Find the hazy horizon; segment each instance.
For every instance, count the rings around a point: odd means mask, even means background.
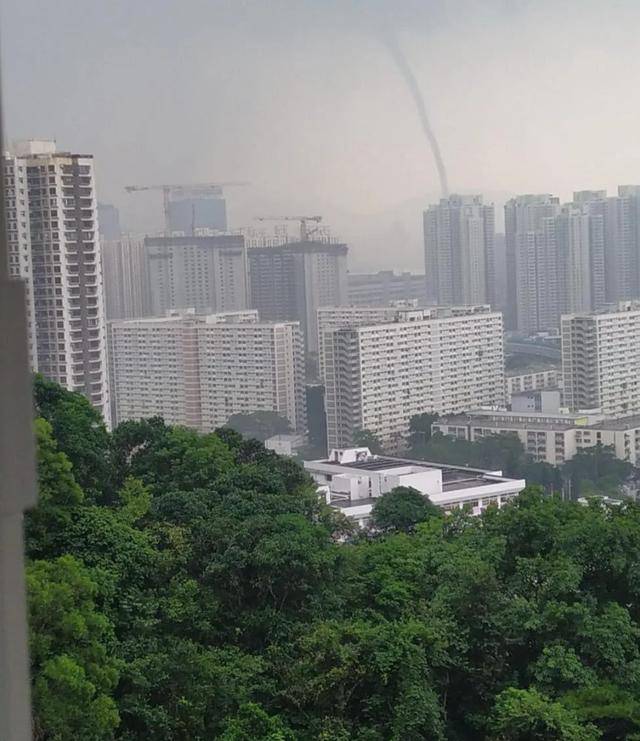
[[[231,226],[252,225],[252,217],[266,213],[321,213],[336,234],[353,245],[351,265],[356,269],[391,267],[420,269],[422,262],[420,207],[439,199],[438,173],[407,88],[380,36],[381,29],[392,29],[399,39],[421,87],[448,172],[450,192],[497,194],[551,192],[567,200],[574,189],[607,188],[640,181],[640,107],[631,93],[640,65],[635,47],[640,20],[640,4],[622,0],[605,5],[594,2],[438,2],[324,2],[218,2],[162,0],[144,7],[119,0],[95,5],[69,0],[45,6],[35,0],[5,0],[3,15],[3,71],[7,138],[55,138],[61,147],[95,154],[99,199],[119,206],[124,226],[140,232],[160,226],[161,207],[159,195],[127,195],[122,188],[129,183],[249,180],[252,186],[227,192]]]

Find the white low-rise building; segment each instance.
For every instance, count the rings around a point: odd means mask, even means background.
[[[640,415],[621,418],[608,418],[597,411],[570,413],[549,413],[484,410],[475,410],[467,414],[442,416],[432,424],[432,431],[453,437],[474,442],[488,435],[505,434],[516,434],[521,441],[526,452],[534,461],[560,465],[569,460],[580,450],[598,445],[612,448],[616,457],[636,465],[640,464]]]
[[[499,507],[523,491],[526,482],[521,479],[511,479],[503,477],[501,471],[488,471],[444,464],[373,455],[368,448],[333,449],[326,460],[305,461],[304,466],[317,484],[327,503],[337,508],[360,526],[368,525],[375,499],[397,487],[411,487],[428,497],[430,501],[447,511],[468,507],[473,514],[479,514],[488,506],[494,504]]]

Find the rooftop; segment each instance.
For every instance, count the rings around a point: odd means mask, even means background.
[[[496,429],[507,429],[511,427],[521,429],[558,430],[569,430],[578,426],[583,427],[587,426],[573,417],[567,421],[551,417],[536,418],[528,414],[515,412],[511,415],[502,417],[495,417],[479,415],[458,415],[442,417],[435,421],[435,425],[440,424],[450,426],[475,426]]]
[[[640,427],[640,415],[627,416],[629,417],[605,420],[588,426],[593,429],[620,431]]]
[[[370,472],[376,472],[393,471],[394,469],[412,467],[426,470],[431,469],[441,470],[444,491],[493,483],[497,480],[504,480],[502,476],[484,470],[427,461],[389,457],[387,456],[375,455],[353,462],[338,462],[327,459],[313,462],[351,470],[355,469]]]

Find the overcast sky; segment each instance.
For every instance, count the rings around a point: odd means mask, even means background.
[[[484,0],[260,0],[4,0],[2,21],[5,115],[8,138],[56,138],[60,147],[95,154],[100,200],[119,205],[126,226],[143,230],[161,225],[160,197],[124,194],[123,186],[129,183],[249,180],[252,186],[227,194],[233,227],[251,223],[254,214],[317,212],[354,246],[353,266],[421,268],[421,207],[439,196],[437,172],[409,94],[381,38],[389,28],[398,37],[420,83],[448,171],[451,191],[482,192],[499,205],[507,194],[542,191],[568,198],[573,189],[615,188],[618,183],[640,182],[640,2],[636,0]]]

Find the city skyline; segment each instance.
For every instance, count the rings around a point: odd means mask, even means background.
[[[122,191],[129,182],[185,182],[234,177],[250,180],[253,185],[229,198],[230,222],[248,225],[255,215],[284,208],[322,212],[352,249],[357,268],[374,258],[377,268],[418,268],[421,263],[421,223],[408,204],[435,202],[439,197],[436,168],[423,138],[411,100],[389,54],[373,32],[381,20],[389,17],[421,84],[448,168],[451,192],[483,192],[500,213],[500,203],[519,193],[551,192],[568,202],[574,189],[607,188],[637,181],[640,113],[627,90],[640,71],[633,49],[640,8],[633,2],[617,2],[614,14],[598,3],[474,2],[474,13],[457,13],[458,3],[408,4],[390,11],[390,2],[356,3],[280,3],[268,13],[257,4],[195,3],[190,14],[180,14],[178,2],[163,0],[154,14],[118,1],[79,14],[76,0],[62,0],[54,12],[31,0],[9,0],[4,11],[5,55],[16,63],[5,70],[7,138],[55,136],[62,146],[93,152],[100,165],[97,174],[102,199],[120,206],[124,221],[135,231],[149,231],[161,218],[161,205],[151,197],[135,202]],[[69,68],[68,54],[79,54],[84,61],[67,80],[66,105],[49,98],[46,86]],[[92,79],[102,91],[89,110],[82,102]],[[24,52],[36,44],[48,63],[44,69]],[[483,77],[470,86],[468,74],[481,59]],[[181,53],[169,62],[163,51],[171,38]],[[330,73],[331,91],[308,83]],[[129,69],[136,68],[140,85],[131,84]],[[35,103],[45,95],[47,119]],[[287,177],[280,176],[280,162],[288,162]],[[22,88],[34,91],[28,100],[19,94]],[[62,18],[74,17],[75,28],[69,28]],[[304,125],[292,125],[301,109]],[[182,43],[187,34],[195,40],[187,47]],[[233,69],[233,77],[223,72],[225,63]],[[121,101],[117,107],[104,105],[112,99]],[[384,249],[393,237],[395,250]],[[82,121],[70,113],[82,110]]]

